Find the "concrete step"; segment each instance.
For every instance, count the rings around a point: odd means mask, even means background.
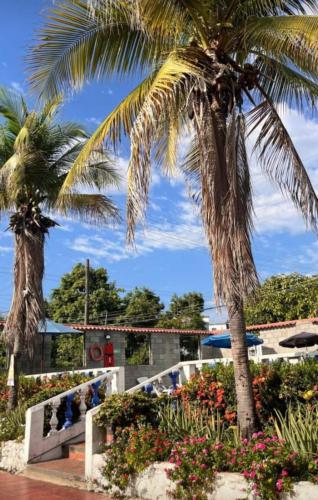
[[[78,443],[80,444],[76,444],[68,445],[66,452],[66,457],[70,458],[69,459],[81,461],[85,461],[85,443]]]
[[[30,479],[40,480],[45,482],[81,489],[85,489],[87,488],[84,475],[85,471],[84,461],[76,459],[64,458],[63,459],[53,460],[41,463],[31,464],[27,465],[27,466],[21,475]]]

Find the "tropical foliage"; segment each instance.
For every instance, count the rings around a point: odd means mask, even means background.
[[[80,175],[74,173],[72,167],[76,158],[88,141],[88,133],[77,123],[58,123],[55,117],[62,101],[59,96],[37,111],[29,111],[24,97],[12,91],[0,88],[0,114],[3,119],[0,130],[0,215],[11,213],[9,225],[15,237],[14,293],[9,314],[6,321],[5,331],[10,353],[14,353],[16,383],[18,383],[18,376],[21,354],[26,349],[33,358],[35,340],[39,323],[44,320],[45,311],[42,287],[44,268],[44,245],[45,235],[58,223],[42,213],[73,216],[83,221],[106,224],[118,217],[118,212],[111,200],[99,192],[111,185],[116,185],[118,178],[111,159],[107,156],[103,148],[92,151]],[[16,405],[17,389],[15,385],[11,391],[12,396],[9,402],[12,407]],[[72,183],[64,184],[72,171]]]
[[[83,149],[71,176],[66,179],[66,184],[72,181],[72,176],[81,172],[91,151],[107,137],[116,147],[125,133],[131,140],[127,209],[128,239],[133,242],[136,224],[144,219],[148,200],[151,175],[151,163],[158,163],[165,173],[173,173],[177,162],[178,139],[187,131],[192,135],[192,144],[184,162],[183,170],[201,210],[202,218],[213,261],[214,293],[216,300],[227,305],[233,338],[232,351],[235,367],[240,425],[243,434],[250,433],[255,425],[251,382],[248,369],[242,299],[257,288],[258,282],[250,244],[253,208],[250,176],[245,145],[246,134],[256,132],[255,149],[264,171],[294,203],[312,229],[317,229],[318,200],[305,168],[281,119],[278,108],[293,105],[301,112],[317,103],[318,16],[306,14],[316,12],[315,0],[208,1],[204,0],[138,0],[134,1],[96,0],[88,3],[76,0],[61,3],[51,11],[49,22],[40,32],[38,44],[29,57],[33,87],[44,96],[54,96],[67,87],[79,88],[88,79],[97,76],[146,74],[145,78],[113,111],[101,124]]]
[[[165,470],[173,485],[169,494],[174,498],[191,499],[195,498],[205,500],[214,489],[217,472],[234,472],[242,474],[246,480],[246,495],[250,492],[256,497],[266,500],[280,498],[284,493],[292,491],[293,483],[304,479],[318,483],[317,433],[316,428],[318,392],[315,385],[317,374],[316,363],[309,360],[303,364],[293,365],[282,363],[269,367],[253,366],[253,384],[259,419],[262,430],[253,434],[250,439],[240,439],[235,422],[236,409],[233,368],[220,365],[195,376],[171,397],[154,398],[144,393],[115,395],[105,400],[95,421],[100,428],[105,430],[111,425],[114,432],[114,442],[105,447],[106,460],[104,474],[110,488],[115,486],[123,493],[141,471],[156,462],[169,462]],[[289,382],[297,379],[296,389],[291,395],[288,391]]]
[[[264,281],[255,295],[255,296],[248,298],[245,304],[245,315],[247,324],[261,324],[312,317],[316,317],[318,313],[318,304],[317,300],[318,294],[318,276],[304,276],[294,272],[293,274],[272,276]]]

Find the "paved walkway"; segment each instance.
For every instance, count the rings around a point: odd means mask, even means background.
[[[0,471],[0,496],[1,500],[9,500],[13,499],[18,500],[112,500],[109,496],[84,491],[66,487],[26,478],[18,475],[14,475]]]

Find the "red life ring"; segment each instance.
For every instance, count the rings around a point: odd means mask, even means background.
[[[94,344],[90,346],[89,351],[89,355],[91,360],[96,361],[100,361],[102,360],[104,356],[104,352],[103,347],[99,344]],[[97,352],[95,351],[99,351],[98,355]]]

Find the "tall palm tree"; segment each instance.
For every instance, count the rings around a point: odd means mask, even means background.
[[[74,167],[75,172],[82,172],[89,152],[107,137],[116,147],[123,132],[131,138],[131,149],[127,211],[129,240],[133,239],[136,224],[145,217],[151,174],[151,163],[158,163],[167,172],[173,172],[177,159],[177,140],[188,126],[194,137],[183,166],[184,174],[199,190],[198,200],[213,262],[214,292],[217,300],[227,305],[232,336],[232,353],[234,362],[239,425],[243,435],[249,434],[256,424],[245,337],[243,299],[259,285],[251,250],[252,206],[250,174],[245,146],[246,133],[256,129],[258,135],[255,147],[264,170],[293,201],[311,227],[317,229],[318,200],[307,173],[277,110],[278,105],[293,105],[301,112],[317,104],[318,16],[314,15],[316,0],[95,0],[87,1],[75,0],[61,2],[49,13],[49,21],[39,34],[39,43],[30,54],[33,87],[43,95],[53,96],[66,87],[79,88],[88,78],[117,74],[121,76],[144,75],[144,79],[113,111],[101,124],[83,149]]]
[[[110,159],[106,155],[102,148],[93,151],[80,175],[73,175],[73,180],[68,185],[67,191],[63,190],[64,183],[76,158],[87,142],[89,136],[81,126],[76,123],[57,123],[56,114],[61,101],[59,97],[45,105],[42,110],[29,112],[24,98],[8,90],[0,87],[0,114],[3,118],[0,130],[0,214],[10,214],[9,227],[15,238],[14,291],[11,307],[6,321],[5,330],[10,354],[14,354],[15,384],[10,393],[9,408],[13,407],[17,404],[18,377],[22,352],[27,351],[32,359],[39,322],[44,319],[44,304],[42,286],[44,267],[44,248],[45,236],[57,223],[51,219],[51,214],[70,215],[89,222],[105,223],[118,217],[117,210],[111,200],[101,193],[93,194],[93,190],[99,191],[117,183],[118,178]],[[92,193],[84,194],[85,187]],[[48,216],[43,214],[43,210],[47,211]]]

